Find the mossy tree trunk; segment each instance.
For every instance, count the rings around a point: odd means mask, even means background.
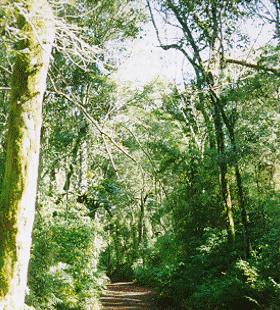
[[[0,204],[0,309],[7,310],[22,310],[24,306],[24,301],[27,279],[27,273],[30,254],[32,228],[35,210],[35,203],[38,174],[40,139],[40,134],[42,118],[42,104],[46,83],[47,74],[55,32],[52,13],[47,0],[26,0],[24,1],[15,1],[20,9],[18,13],[18,27],[23,36],[21,40],[15,44],[16,48],[16,58],[13,70],[10,96],[6,162]]]

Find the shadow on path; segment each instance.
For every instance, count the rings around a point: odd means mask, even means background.
[[[152,291],[146,288],[139,286],[133,282],[120,282],[118,283],[114,283],[108,285],[106,290],[101,298],[102,305],[102,309],[107,310],[127,310],[131,309],[138,310],[136,309],[154,310],[158,309],[155,304],[153,300],[154,295]]]

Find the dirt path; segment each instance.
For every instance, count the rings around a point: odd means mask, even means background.
[[[132,282],[118,282],[120,283],[115,283],[108,285],[107,289],[101,299],[102,305],[102,309],[107,310],[127,310],[132,309],[137,310],[135,309],[148,310],[156,310],[157,308],[153,302],[153,293],[149,289],[141,287]]]

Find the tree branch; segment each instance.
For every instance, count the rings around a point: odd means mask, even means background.
[[[116,175],[117,179],[121,179],[120,178],[117,167],[116,166],[113,156],[109,147],[103,134],[102,137],[104,143],[105,149],[108,155],[113,169]]]
[[[54,88],[56,94],[61,96],[63,97],[74,105],[79,108],[79,110],[83,113],[86,118],[99,132],[102,136],[106,136],[111,143],[116,146],[117,150],[118,149],[135,163],[138,164],[136,159],[134,158],[120,145],[107,133],[103,130],[96,120],[89,114],[84,106],[76,99],[74,99],[70,96],[58,90],[55,85],[53,80],[50,78],[52,84]]]
[[[234,59],[226,59],[225,62],[227,63],[236,64],[242,66],[243,66],[257,70],[261,70],[273,73],[277,75],[280,75],[280,68],[270,68],[260,64],[254,63],[250,63],[246,61],[242,60]]]

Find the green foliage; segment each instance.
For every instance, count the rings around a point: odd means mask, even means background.
[[[134,271],[136,279],[141,283],[145,284],[149,284],[150,286],[158,289],[158,293],[164,298],[170,291],[172,283],[172,277],[176,271],[179,266],[181,266],[178,255],[178,247],[175,236],[170,234],[171,235],[165,235],[158,238],[153,248],[149,249],[149,250],[146,256],[147,261],[146,261],[145,265],[137,263],[133,266]]]
[[[32,305],[37,309],[87,309],[88,306],[94,307],[98,307],[98,297],[107,280],[104,273],[97,269],[99,248],[101,245],[96,242],[96,237],[100,238],[100,233],[91,220],[87,217],[85,212],[78,211],[73,204],[66,207],[72,209],[53,214],[50,220],[38,219],[34,232],[34,242],[31,261],[31,270],[29,284],[30,291],[27,299],[27,303]]]
[[[190,251],[187,258],[182,250],[178,249],[178,240],[171,236],[166,235],[159,238],[151,251],[145,266],[136,266],[134,270],[136,278],[140,283],[148,284],[157,289],[162,302],[168,302],[173,304],[173,307],[179,308],[196,309],[255,309],[267,307],[276,308],[279,298],[279,286],[276,280],[266,274],[263,268],[268,262],[272,261],[276,263],[275,269],[271,273],[275,277],[278,272],[277,265],[279,261],[279,257],[272,259],[266,255],[279,252],[279,245],[277,246],[278,250],[269,252],[262,251],[262,254],[247,261],[238,258],[235,253],[231,249],[226,240],[226,231],[220,232],[218,230],[206,229],[200,240],[192,240],[188,250]],[[272,268],[271,264],[267,266],[266,272]]]

